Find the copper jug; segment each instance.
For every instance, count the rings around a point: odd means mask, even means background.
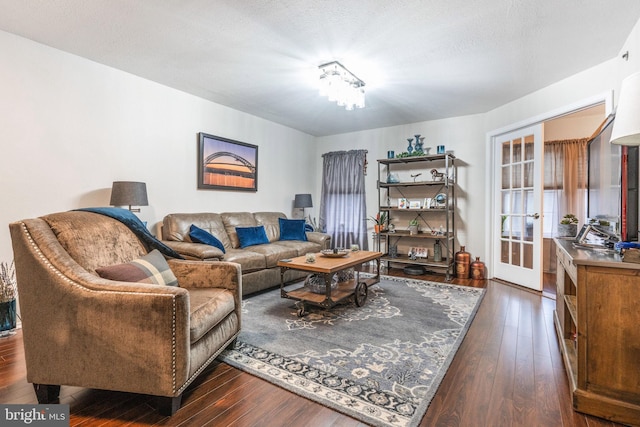
[[[460,251],[455,254],[456,276],[457,278],[461,278],[468,279],[470,272],[470,253],[465,251],[465,246],[461,246]]]
[[[471,263],[470,267],[471,271],[471,279],[478,280],[484,280],[485,276],[484,271],[485,273],[485,265],[481,260],[480,262],[480,257],[476,257],[475,261]]]

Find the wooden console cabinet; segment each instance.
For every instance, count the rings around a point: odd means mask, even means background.
[[[554,321],[573,397],[574,410],[625,424],[640,426],[640,264],[622,262],[620,256],[609,251],[575,248],[571,240],[555,239],[557,260],[557,297]]]

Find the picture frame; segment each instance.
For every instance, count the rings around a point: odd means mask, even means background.
[[[408,202],[406,198],[399,198],[397,207],[400,209],[406,209],[408,206]]]
[[[420,209],[421,207],[421,202],[418,200],[410,200],[409,203],[409,208],[412,209]]]
[[[428,248],[424,247],[410,247],[408,251],[408,255],[409,255],[413,252],[415,254],[416,258],[423,258],[428,259]]]
[[[198,135],[198,189],[245,191],[257,192],[258,186],[258,146],[201,132]]]

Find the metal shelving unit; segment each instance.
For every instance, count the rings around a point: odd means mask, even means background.
[[[378,200],[379,212],[386,212],[388,216],[387,226],[391,224],[395,225],[395,230],[386,229],[376,234],[378,247],[383,254],[382,261],[388,268],[390,264],[421,265],[428,271],[444,272],[448,281],[454,272],[454,261],[456,232],[455,217],[456,207],[455,182],[457,175],[454,154],[442,154],[441,155],[421,156],[378,160]],[[432,248],[436,240],[440,241],[442,248],[442,261],[434,262],[431,252],[427,258],[412,259],[407,253],[392,253],[391,248],[400,246]],[[411,219],[417,219],[421,230],[416,234],[409,234],[408,225]],[[421,207],[399,207],[398,199],[404,199],[409,202],[419,203]],[[433,202],[438,194],[445,196],[444,203]],[[397,182],[390,178],[395,174],[403,176]],[[426,207],[424,202],[431,198],[432,204]],[[443,176],[432,175],[432,169]]]

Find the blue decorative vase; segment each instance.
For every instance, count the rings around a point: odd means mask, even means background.
[[[16,299],[9,301],[0,303],[0,333],[5,331],[9,331],[16,328]]]
[[[412,153],[413,149],[413,144],[412,146],[413,140],[413,138],[407,138],[408,143],[408,147],[407,148],[408,153]]]

